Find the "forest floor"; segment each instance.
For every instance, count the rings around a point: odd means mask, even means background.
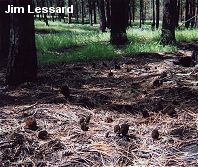
[[[40,67],[38,73],[38,80],[33,83],[24,83],[17,87],[7,87],[3,86],[3,77],[5,74],[5,68],[1,64],[1,69],[0,74],[1,78],[0,97],[0,162],[2,167],[21,166],[33,167],[56,166],[62,167],[71,166],[88,166],[92,167],[105,166],[186,166],[198,166],[198,69],[194,67],[185,67],[172,63],[180,57],[190,56],[194,48],[198,46],[198,42],[180,44],[178,53],[171,53],[157,54],[141,53],[132,57],[125,57],[109,61],[83,62],[82,63],[53,65]],[[126,123],[129,125],[128,135],[124,136],[114,133],[114,125]],[[89,116],[88,115],[92,116],[88,125],[88,131],[83,131],[79,123],[80,118]],[[31,130],[27,128],[26,121],[30,117],[35,118],[37,123],[37,129]],[[60,88],[64,85],[68,85],[70,89],[70,96],[67,100],[60,92]],[[154,129],[158,130],[159,134],[159,139],[154,139],[151,134]],[[48,134],[46,138],[42,139],[38,135],[42,130],[46,130]],[[110,69],[113,75],[109,77]]]

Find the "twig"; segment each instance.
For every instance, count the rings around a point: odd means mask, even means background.
[[[196,15],[194,16],[189,19],[185,21],[179,26],[176,28],[182,27],[180,26],[184,26],[182,25],[186,23],[187,22],[188,22],[194,18],[198,16],[198,15]]]
[[[30,109],[38,104],[37,101],[36,103],[28,107],[18,111],[18,112],[15,113],[18,114],[19,112],[23,112],[29,109]]]

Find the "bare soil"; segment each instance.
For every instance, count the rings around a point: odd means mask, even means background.
[[[33,83],[24,83],[17,87],[8,87],[4,86],[5,64],[1,64],[0,79],[0,160],[2,167],[20,166],[35,167],[56,167],[114,166],[198,166],[198,73],[198,69],[194,67],[184,67],[172,63],[180,57],[190,56],[194,48],[197,47],[197,42],[179,44],[180,49],[178,53],[165,54],[156,54],[142,53],[134,56],[121,58],[109,61],[86,62],[71,64],[62,64],[46,66],[39,68],[37,81]],[[124,136],[114,133],[114,125],[126,123],[129,125],[128,135]],[[88,125],[88,131],[83,131],[79,122],[80,118],[84,118],[89,115],[92,116]],[[27,129],[25,123],[28,118],[35,118],[37,123],[36,130]],[[61,87],[68,84],[70,91],[70,96],[67,100],[60,92]],[[42,139],[38,136],[39,132],[44,130],[48,132],[47,138]],[[154,129],[159,131],[159,139],[153,139],[151,135]]]

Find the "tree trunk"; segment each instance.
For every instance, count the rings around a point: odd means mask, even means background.
[[[189,18],[189,0],[186,0],[185,9],[186,7],[185,16],[185,21],[186,21],[188,22],[185,22],[185,27],[188,28],[189,26],[189,21],[186,20],[190,19]]]
[[[33,14],[29,14],[27,10],[29,5],[33,6],[32,5],[32,0],[11,0],[9,1],[11,5],[16,6],[24,7],[25,11],[25,13],[21,14],[13,13],[15,14],[10,14],[10,43],[8,60],[8,64],[6,76],[6,84],[11,85],[17,85],[21,83],[29,81],[33,81],[36,79],[37,71],[37,59],[35,43],[35,38],[34,21]]]
[[[104,6],[104,0],[98,0],[98,8],[100,20],[100,28],[99,28],[101,32],[105,32],[106,26],[106,20]]]
[[[68,13],[68,24],[71,24],[72,23],[71,19],[72,17],[72,13]],[[68,7],[72,6],[71,5],[71,0],[68,0]]]
[[[125,9],[125,16],[126,26],[130,25],[129,24],[129,13],[130,11],[129,0],[125,0],[125,6],[126,4]]]
[[[195,16],[195,9],[196,11],[195,6],[195,0],[191,0],[190,7],[190,18]],[[191,25],[191,28],[193,28],[195,24],[195,18],[194,18],[190,21]]]
[[[97,1],[93,0],[92,4],[93,10],[94,24],[97,24],[97,20],[96,11],[96,2]]]
[[[160,14],[159,7],[159,0],[156,0],[156,29],[160,28],[159,27],[159,12]]]
[[[6,58],[8,57],[9,49],[9,44],[10,28],[10,15],[5,13],[4,11],[6,11],[8,6],[9,2],[8,0],[0,0],[0,17],[1,15],[0,24],[0,58]]]
[[[135,0],[132,0],[132,13],[133,11],[132,19],[134,23],[135,17]]]
[[[176,21],[175,19],[176,23],[175,26],[178,27],[179,26],[179,22],[180,8],[180,0],[178,0],[177,4],[177,8],[176,12],[177,10],[176,17]]]
[[[129,25],[131,26],[132,25],[131,21],[132,19],[132,15],[131,4],[130,2],[129,11]]]
[[[76,23],[78,23],[78,14],[79,16],[78,11],[78,2],[76,0],[75,4],[76,12]]]
[[[47,15],[47,13],[42,14],[44,15],[44,21],[46,24],[46,26],[49,26]],[[43,0],[42,3],[42,7],[46,7],[48,5],[46,3],[48,2],[45,0]]]
[[[142,24],[143,14],[143,0],[140,0],[140,19],[139,28],[142,28]]]
[[[88,0],[89,8],[89,23],[91,27],[93,25],[92,20],[92,0]]]
[[[106,2],[106,27],[109,28],[110,28],[111,23],[110,22],[110,18],[111,20],[110,16],[111,18],[110,11],[110,5],[109,0],[105,0]]]
[[[51,13],[53,23],[55,21],[54,16],[56,15],[53,13]],[[52,8],[53,4],[53,1],[51,0],[50,1],[50,5]]]
[[[196,15],[197,15],[196,19],[196,23],[195,28],[198,29],[198,0],[197,0],[197,4],[196,2],[197,6],[197,8]]]
[[[119,45],[126,44],[128,41],[126,33],[126,14],[126,1],[115,0],[111,0],[111,38],[110,40],[111,44],[115,45]]]
[[[146,2],[144,0],[144,6],[143,19],[143,25],[146,19],[147,9],[147,7]]]
[[[176,43],[175,36],[175,14],[177,2],[177,0],[164,0],[164,5],[163,16],[162,31],[161,40],[161,44],[165,45],[174,44]]]
[[[57,3],[57,7],[64,7],[65,6],[64,1],[65,0],[58,0]],[[61,22],[61,19],[63,19],[65,23],[65,18],[64,19],[65,14],[63,13],[58,13],[58,17]]]
[[[81,0],[81,16],[82,24],[84,24],[84,0]]]
[[[154,0],[152,0],[151,4],[152,2],[152,22],[153,20],[152,25],[152,30],[156,29],[155,28],[155,4]]]

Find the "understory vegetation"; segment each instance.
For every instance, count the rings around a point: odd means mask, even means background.
[[[35,21],[36,37],[36,45],[38,53],[38,61],[39,65],[52,64],[67,62],[85,61],[100,60],[105,60],[114,58],[122,56],[132,56],[135,54],[143,52],[150,53],[161,53],[165,52],[169,53],[173,52],[177,52],[177,46],[170,45],[166,46],[160,45],[160,41],[161,29],[152,31],[150,25],[145,24],[143,29],[138,29],[138,22],[133,23],[133,25],[127,29],[127,35],[129,40],[129,44],[121,47],[117,47],[110,45],[109,41],[110,39],[110,32],[108,29],[106,33],[99,33],[99,25],[91,26],[87,24],[83,25],[79,24],[69,24],[57,22],[49,22],[49,27],[44,24],[46,23],[39,21]],[[195,40],[198,40],[198,35],[197,30],[176,30],[176,38],[177,42],[187,42]]]

